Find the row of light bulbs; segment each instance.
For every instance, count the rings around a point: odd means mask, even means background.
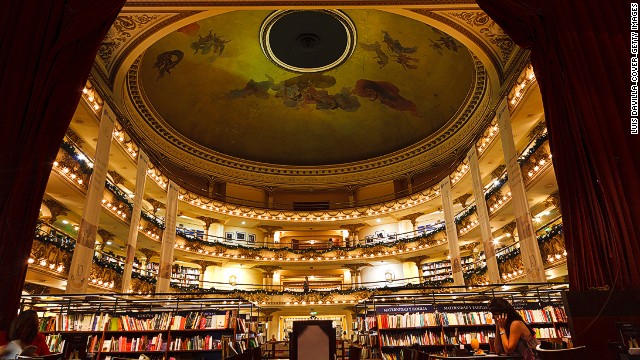
[[[551,255],[551,254],[547,256],[547,261],[551,263],[557,262],[566,259],[567,255],[567,251],[565,250],[564,249],[562,253],[556,253],[555,255]]]
[[[57,172],[61,174],[73,183],[77,183],[78,185],[82,185],[84,181],[83,182],[82,176],[77,174],[71,169],[65,166],[62,166],[56,161],[53,162],[53,167]]]
[[[422,244],[405,249],[400,249],[375,253],[337,256],[328,257],[318,256],[316,257],[286,258],[271,256],[273,257],[255,256],[254,260],[269,261],[330,261],[350,259],[369,258],[377,256],[385,256],[398,254],[420,250],[429,248],[431,246]],[[191,249],[191,247],[184,244],[175,243],[174,248],[195,253],[214,256],[238,259],[243,259],[252,260],[244,255],[232,254],[224,252],[218,252],[201,249],[195,250]],[[435,246],[441,245],[447,241],[445,239],[441,239],[436,242]]]
[[[94,86],[88,80],[85,86],[82,91],[82,97],[90,106],[96,112],[100,110],[104,101],[101,98],[96,92]]]
[[[518,269],[520,270],[515,270],[511,273],[502,274],[502,278],[506,280],[507,279],[511,279],[515,278],[524,274],[524,270],[522,269]]]
[[[101,287],[107,289],[113,289],[115,285],[113,281],[106,281],[102,279],[99,279],[95,277],[92,277],[89,281],[92,285]]]
[[[510,191],[506,194],[508,195],[503,195],[502,197],[498,198],[496,203],[489,207],[489,212],[492,213],[498,210],[508,202],[511,198],[512,193]]]
[[[524,69],[518,81],[511,91],[512,94],[510,102],[511,106],[514,107],[521,101],[526,91],[525,89],[530,85],[536,81],[535,74],[531,65]]]
[[[483,137],[479,142],[479,146],[477,143],[477,151],[479,155],[483,153],[489,146],[497,135],[499,130],[499,128],[497,124],[495,124],[490,127],[488,136]]]
[[[124,219],[127,217],[126,212],[121,209],[115,204],[110,203],[108,200],[103,198],[102,201],[103,206],[107,208],[109,210],[115,215]]]
[[[534,167],[529,170],[527,174],[528,178],[533,178],[536,174],[540,172],[548,166],[551,162],[552,155],[550,154],[547,156],[539,159]]]
[[[64,271],[64,265],[61,263],[55,263],[53,262],[49,263],[46,259],[42,258],[37,261],[34,258],[30,257],[27,261],[29,265],[36,264],[44,268],[61,273]]]

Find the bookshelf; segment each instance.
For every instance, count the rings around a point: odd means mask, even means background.
[[[455,348],[470,351],[472,338],[478,339],[481,348],[488,352],[490,339],[496,337],[496,328],[491,315],[487,310],[486,302],[459,302],[464,299],[454,298],[441,303],[437,297],[416,295],[412,297],[379,297],[363,302],[364,314],[359,314],[353,329],[363,350],[363,359],[400,359],[402,350],[408,347],[416,348],[425,353],[446,355]],[[538,339],[562,339],[570,336],[566,322],[567,318],[563,308],[558,302],[546,302],[534,297],[529,301],[515,302],[514,306],[535,331]],[[469,292],[465,297],[472,298],[480,294]]]
[[[452,279],[451,265],[449,260],[442,260],[444,261],[433,262],[422,264],[422,277],[427,281],[432,281],[432,282]],[[486,263],[484,253],[481,253],[476,262],[472,256],[466,256],[461,258],[461,265],[464,272],[468,272],[476,267],[485,267]]]
[[[219,298],[215,299],[194,299],[177,296],[151,296],[144,298],[122,295],[123,298],[113,296],[62,296],[54,300],[47,300],[47,305],[35,302],[23,303],[23,307],[28,306],[45,314],[41,318],[40,331],[44,334],[51,351],[63,353],[63,358],[106,360],[121,358],[138,358],[142,353],[153,360],[173,358],[183,360],[221,360],[224,356],[244,352],[250,347],[258,347],[256,334],[251,329],[251,316],[255,305],[238,299]],[[222,347],[225,336],[229,340],[226,348]]]

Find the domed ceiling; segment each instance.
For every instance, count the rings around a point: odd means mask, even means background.
[[[283,69],[265,56],[260,43],[260,28],[272,11],[241,10],[219,14],[185,26],[161,38],[144,52],[139,65],[138,84],[148,106],[152,109],[162,126],[193,142],[214,152],[250,161],[288,166],[317,166],[361,161],[389,154],[408,147],[432,136],[462,112],[474,89],[475,65],[469,50],[447,34],[422,22],[396,14],[375,10],[344,10],[355,26],[355,47],[352,54],[339,66],[323,72],[301,73]]]

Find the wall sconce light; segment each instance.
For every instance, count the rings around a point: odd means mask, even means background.
[[[235,287],[237,284],[237,276],[235,275],[231,275],[228,280],[230,285]]]
[[[385,278],[386,282],[391,283],[395,280],[395,275],[392,270],[387,270],[385,273]]]

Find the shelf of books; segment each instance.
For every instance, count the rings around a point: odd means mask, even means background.
[[[392,304],[371,301],[365,302],[366,315],[360,313],[354,326],[354,330],[363,349],[364,359],[400,359],[402,349],[408,347],[416,348],[423,352],[433,354],[446,354],[454,348],[464,348],[470,352],[472,339],[477,339],[482,350],[489,351],[489,343],[496,335],[496,327],[491,315],[487,310],[486,302],[472,303],[448,303],[438,304],[434,299],[429,299],[430,303],[420,304],[418,300],[425,299],[413,298],[410,303],[399,301]],[[545,303],[537,302],[516,304],[515,307],[536,332],[536,337],[540,339],[556,338],[560,339],[569,337],[566,315],[562,306],[556,303]]]
[[[238,299],[202,299],[198,302],[194,302],[190,299],[181,303],[168,297],[166,302],[158,299],[149,299],[121,300],[119,304],[111,299],[91,299],[82,304],[61,303],[57,308],[54,300],[48,300],[48,305],[54,308],[40,309],[36,306],[30,307],[45,314],[41,318],[40,331],[44,334],[51,351],[62,353],[64,358],[106,360],[121,358],[137,358],[142,354],[153,360],[158,360],[170,358],[181,359],[216,360],[243,352],[252,347],[257,347],[261,337],[252,330],[251,316],[254,309],[253,305]],[[103,309],[103,311],[89,312],[91,305],[96,309]]]

